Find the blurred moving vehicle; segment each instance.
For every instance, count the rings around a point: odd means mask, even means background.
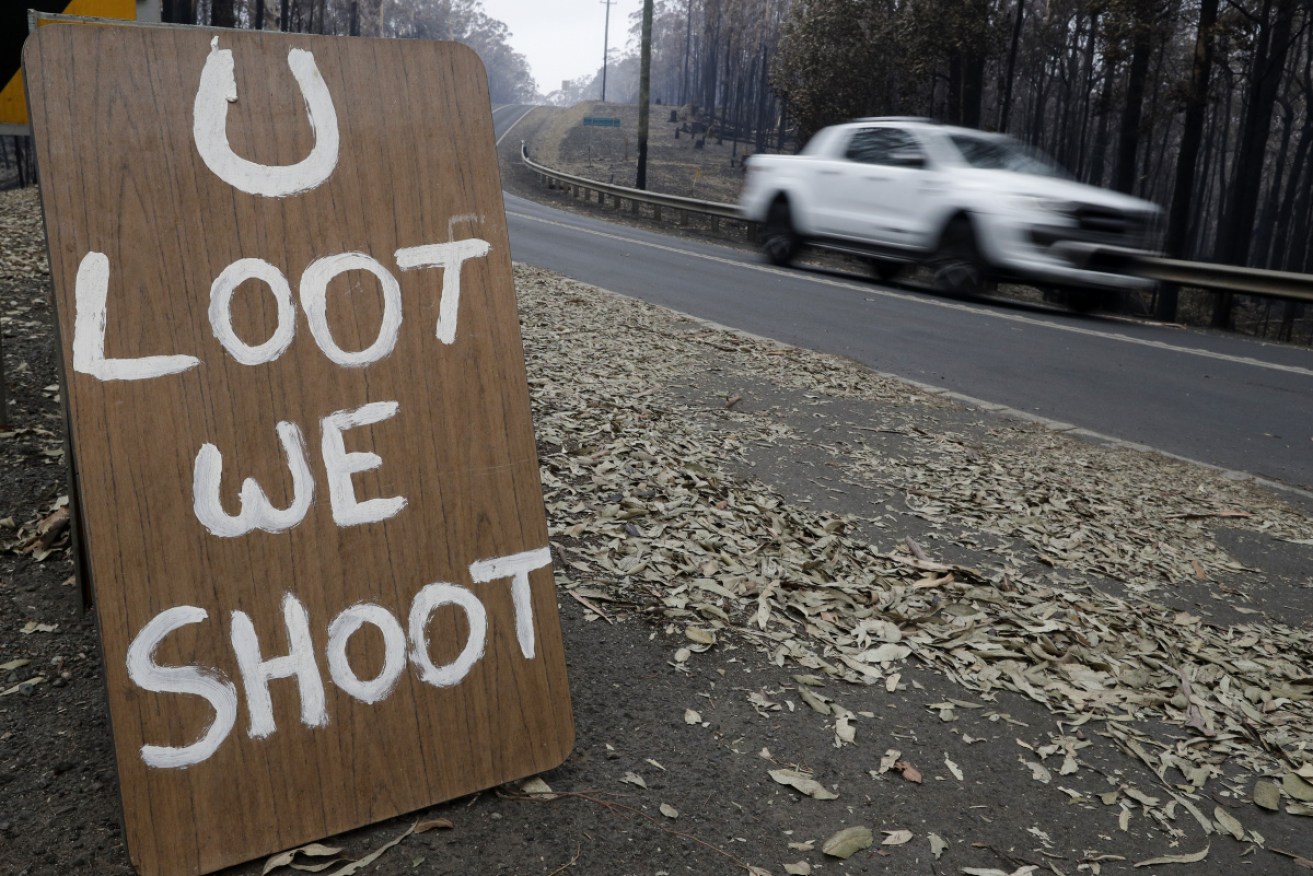
[[[749,158],[740,208],[746,219],[761,224],[761,245],[770,262],[786,266],[805,244],[868,258],[879,279],[891,279],[906,265],[928,266],[937,288],[953,294],[976,294],[996,280],[1016,281],[1069,293],[1068,302],[1078,307],[1093,307],[1100,291],[1151,288],[1153,281],[1117,273],[1128,257],[1155,251],[1162,224],[1162,210],[1148,201],[1076,182],[1055,161],[1007,136],[908,118],[869,118],[820,130],[797,156],[755,155]]]

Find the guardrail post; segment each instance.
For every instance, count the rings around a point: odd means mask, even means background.
[[[682,227],[687,227],[688,223],[688,210],[678,210],[678,224]]]
[[[720,232],[721,221],[719,216],[713,216],[710,217],[710,229],[712,234],[719,234]]]
[[[652,204],[653,216],[654,221],[662,221],[662,206],[659,204]]]

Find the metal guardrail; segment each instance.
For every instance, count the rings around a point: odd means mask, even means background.
[[[1104,257],[1117,263],[1118,269],[1145,278],[1192,288],[1313,302],[1313,275],[1132,254],[1115,248],[1094,247],[1084,255],[1095,262]],[[521,156],[524,165],[545,180],[575,191],[597,192],[601,204],[607,195],[615,199],[618,208],[622,201],[628,201],[636,213],[639,203],[652,206],[655,218],[660,219],[662,206],[680,211],[681,224],[686,224],[688,213],[711,217],[714,229],[720,220],[729,219],[744,223],[751,229],[753,223],[743,218],[734,205],[656,193],[605,183],[558,171],[532,161],[522,141]]]
[[[521,142],[521,158],[524,165],[549,183],[568,189],[573,193],[578,191],[598,193],[599,203],[604,203],[607,196],[613,197],[618,208],[622,201],[628,201],[632,211],[637,212],[641,203],[651,207],[656,219],[662,219],[662,208],[674,210],[681,224],[687,224],[688,215],[699,215],[709,217],[715,230],[721,220],[729,220],[751,225],[740,213],[737,207],[733,205],[685,197],[656,193],[602,182],[558,171],[530,160],[525,143]]]
[[[1201,262],[1193,262],[1156,257],[1140,256],[1130,260],[1129,270],[1139,276],[1187,287],[1218,291],[1228,291],[1260,296],[1313,302],[1313,275]]]

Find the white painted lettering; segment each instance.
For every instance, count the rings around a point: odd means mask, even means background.
[[[511,591],[516,620],[517,638],[523,655],[527,660],[535,657],[535,639],[529,572],[551,565],[550,550],[545,547],[508,556],[478,561],[471,564],[469,569],[472,580],[476,583],[483,583],[506,578],[511,578]]]
[[[355,409],[338,411],[323,418],[321,450],[327,474],[330,499],[334,520],[340,526],[345,527],[377,522],[393,517],[407,505],[405,497],[375,498],[361,502],[357,500],[351,478],[354,474],[378,468],[382,463],[381,456],[371,452],[347,452],[342,434],[346,430],[383,421],[396,415],[400,405],[395,401],[372,402]]]
[[[241,511],[236,515],[229,515],[224,511],[220,497],[223,463],[222,454],[215,445],[207,443],[202,446],[195,460],[193,482],[193,505],[196,518],[214,535],[220,537],[238,537],[257,529],[273,533],[291,528],[303,520],[313,500],[314,483],[306,458],[306,451],[300,429],[296,424],[284,421],[278,423],[276,428],[284,450],[292,480],[293,496],[290,506],[281,510],[274,508],[260,485],[251,477],[245,478],[240,493]]]
[[[242,365],[256,365],[274,361],[284,353],[293,340],[295,332],[295,312],[290,285],[280,270],[265,260],[257,258],[243,258],[229,265],[212,284],[208,315],[214,336],[227,351]],[[278,321],[276,329],[265,343],[254,347],[247,344],[238,337],[232,325],[231,302],[236,289],[248,279],[257,279],[266,284],[274,296],[277,305]]]
[[[487,615],[484,606],[469,590],[447,583],[433,583],[424,587],[414,599],[409,616],[409,633],[411,644],[410,659],[419,670],[421,679],[426,683],[438,687],[449,687],[461,682],[484,653],[487,631]],[[434,610],[445,605],[456,605],[464,611],[470,628],[467,642],[459,655],[450,663],[441,667],[435,666],[429,654],[427,631],[428,621]]]
[[[489,242],[479,239],[472,238],[454,242],[403,248],[396,251],[395,256],[399,267],[403,270],[428,267],[444,268],[436,335],[441,343],[448,345],[454,343],[457,327],[460,293],[460,276],[463,264],[467,259],[487,256],[491,248]]]
[[[489,625],[488,611],[472,590],[448,583],[433,583],[422,588],[412,599],[407,630],[390,610],[377,604],[357,603],[340,612],[329,625],[326,654],[330,678],[339,689],[364,704],[380,703],[394,691],[409,659],[424,683],[443,689],[461,683],[485,654]],[[142,628],[126,654],[129,678],[149,692],[186,694],[203,697],[215,710],[215,719],[195,744],[179,747],[143,745],[142,760],[153,768],[183,768],[209,759],[231,733],[236,722],[240,698],[237,686],[215,671],[196,666],[160,667],[153,658],[158,645],[173,631],[208,619],[207,611],[192,605],[165,609]],[[270,680],[296,677],[299,691],[301,723],[310,728],[323,727],[329,723],[323,680],[316,660],[308,610],[292,593],[285,593],[281,604],[288,645],[287,655],[264,659],[252,619],[243,611],[232,611],[230,640],[245,692],[251,738],[266,738],[277,730],[269,687]],[[543,548],[470,563],[471,578],[480,583],[510,578],[515,605],[517,634],[522,654],[531,660],[535,654],[528,574],[551,564],[549,549]],[[436,666],[430,653],[428,627],[434,613],[447,605],[463,610],[469,629],[459,655],[447,664]],[[351,637],[367,624],[376,627],[383,639],[382,669],[371,679],[360,679],[346,655]]]
[[[355,699],[370,704],[383,700],[391,693],[405,668],[406,660],[405,633],[396,618],[385,608],[374,604],[362,603],[350,607],[339,614],[330,625],[327,652],[330,676],[336,685]],[[360,680],[350,665],[346,651],[348,640],[365,624],[373,625],[382,633],[384,648],[383,667],[374,679],[367,681]]]
[[[380,360],[390,355],[397,341],[402,320],[400,287],[395,277],[375,259],[363,253],[354,252],[327,256],[316,260],[303,273],[300,283],[300,297],[311,332],[322,351],[334,363],[347,367],[361,367]],[[327,286],[330,281],[341,274],[353,270],[364,270],[374,275],[382,286],[384,309],[378,335],[370,346],[358,352],[350,353],[341,349],[332,336],[327,319]]]
[[[148,766],[158,768],[184,768],[204,761],[214,754],[230,733],[237,719],[238,697],[235,686],[214,671],[195,666],[159,666],[154,661],[154,652],[168,634],[184,626],[204,621],[208,616],[206,610],[193,606],[178,606],[162,612],[147,623],[133,640],[127,652],[126,661],[129,678],[142,689],[156,693],[173,693],[198,696],[206,700],[214,710],[215,718],[196,742],[185,746],[142,745],[141,758]]]
[[[76,310],[73,343],[73,366],[75,371],[91,375],[102,381],[148,379],[182,372],[201,364],[195,356],[183,355],[150,356],[127,359],[106,359],[105,343],[109,273],[109,259],[104,253],[87,252],[80,263],[75,283]]]
[[[193,107],[193,137],[198,151],[207,167],[225,182],[246,193],[272,198],[282,198],[310,190],[320,185],[330,177],[338,163],[339,143],[338,121],[332,98],[311,53],[299,48],[288,52],[288,65],[300,89],[306,108],[315,143],[309,155],[296,164],[283,166],[262,165],[244,159],[234,153],[228,138],[227,123],[229,104],[237,101],[235,68],[232,51],[218,49],[218,37],[214,37],[203,69]]]
[[[301,702],[301,722],[310,727],[326,726],[328,722],[323,683],[314,655],[307,610],[297,598],[289,593],[284,596],[282,605],[290,652],[285,656],[263,660],[257,635],[250,617],[242,611],[232,612],[231,642],[245,689],[250,723],[248,733],[253,738],[264,738],[276,730],[268,684],[270,680],[296,676]]]

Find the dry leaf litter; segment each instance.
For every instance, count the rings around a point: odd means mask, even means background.
[[[590,599],[659,609],[685,641],[677,662],[728,637],[754,642],[778,665],[798,668],[801,691],[816,674],[856,684],[884,684],[895,691],[899,666],[915,657],[986,700],[999,690],[1018,692],[1048,707],[1065,733],[1037,752],[1064,776],[1079,767],[1080,727],[1090,724],[1149,767],[1163,783],[1156,818],[1194,817],[1207,832],[1233,832],[1207,814],[1200,792],[1228,765],[1281,784],[1286,812],[1310,814],[1300,770],[1313,761],[1313,633],[1248,609],[1245,623],[1222,625],[1155,600],[1179,584],[1251,573],[1213,541],[1210,527],[1220,522],[1286,541],[1309,544],[1313,529],[1302,514],[1256,487],[1147,453],[1102,447],[1020,422],[993,421],[991,441],[963,432],[930,432],[911,423],[952,403],[845,361],[707,326],[657,308],[532,269],[516,268],[549,520],[563,584]],[[731,473],[750,449],[803,438],[778,419],[682,399],[670,388],[691,385],[713,368],[727,381],[767,380],[818,400],[858,399],[888,410],[888,420],[867,427],[911,439],[912,453],[885,453],[873,445],[832,447],[848,478],[882,495],[903,495],[907,512],[930,525],[996,534],[1030,556],[1020,563],[1014,546],[988,571],[937,560],[910,537],[884,551],[859,535],[862,519],[802,508],[761,483]],[[849,721],[854,717],[827,696],[812,694],[809,705]],[[1027,759],[1038,781],[1051,776],[1045,764]],[[1164,735],[1155,721],[1178,728]]]

